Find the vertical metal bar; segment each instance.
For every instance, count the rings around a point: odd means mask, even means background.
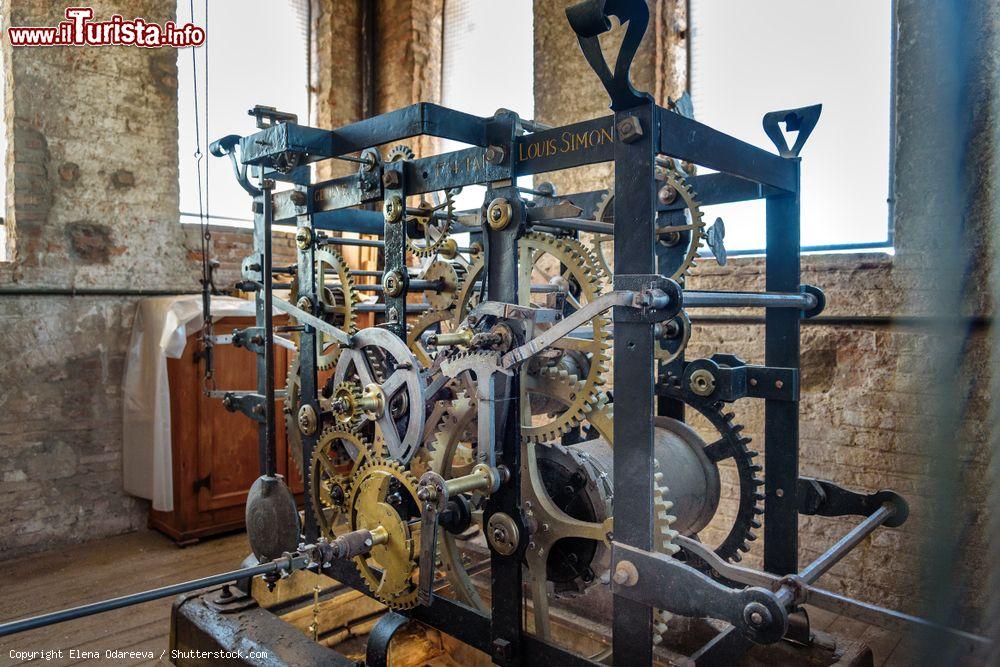
[[[387,216],[384,227],[384,277],[394,271],[405,278],[406,274],[406,260],[405,215],[401,212],[397,220],[391,221]],[[402,339],[406,340],[406,312],[407,290],[404,283],[404,288],[401,293],[394,297],[384,292],[384,299],[386,306],[386,327]],[[394,197],[399,197],[400,204],[405,207],[405,175],[402,162],[385,164],[385,171],[394,170],[398,172],[398,187],[384,190],[384,201],[389,201]]]
[[[258,448],[260,475],[275,475],[274,406],[274,383],[273,372],[274,366],[271,275],[272,254],[271,249],[271,223],[273,215],[271,194],[273,183],[269,183],[262,177],[260,181],[262,193],[254,200],[254,248],[261,268],[262,289],[256,293],[256,327],[264,332],[263,351],[257,353],[257,390],[264,398],[264,421],[259,425]]]
[[[493,661],[500,665],[516,664],[521,661],[523,621],[523,581],[522,562],[527,533],[522,529],[521,547],[512,555],[505,557],[491,550],[491,649]],[[520,416],[507,399],[520,395],[520,383],[518,373],[510,378],[495,376],[494,396],[498,402],[494,414],[494,431],[497,435],[497,464],[506,466],[511,476],[489,499],[488,515],[498,512],[506,513],[523,529],[524,525],[521,509],[521,459]],[[486,296],[488,300],[518,303],[518,240],[524,220],[523,204],[514,185],[515,176],[509,185],[489,189],[487,201],[500,196],[508,200],[511,207],[511,219],[504,229],[487,228],[485,236],[486,266]],[[514,146],[514,116],[499,116],[497,122],[488,129],[488,143],[503,146]],[[513,156],[507,154],[504,159],[510,164]],[[523,331],[515,331],[515,335],[523,337]]]
[[[614,311],[614,384],[616,411],[614,423],[615,451],[614,468],[615,540],[646,550],[652,549],[653,428],[652,423],[654,388],[654,342],[651,323],[629,321],[624,308],[616,307]],[[617,137],[614,145],[615,181],[614,217],[616,227],[623,232],[614,235],[615,276],[626,274],[654,274],[655,198],[654,162],[658,132],[653,104],[615,113],[615,128],[632,115],[641,125],[642,135],[630,144]],[[651,608],[617,595],[614,599],[613,634],[613,652],[616,664],[649,665],[652,661],[652,623]]]
[[[320,414],[317,383],[317,358],[320,335],[313,327],[306,326],[299,339],[299,406],[312,405],[316,415]],[[313,312],[319,312],[316,307],[319,302],[316,288],[315,251],[315,243],[310,243],[303,249],[299,249],[297,256],[298,263],[297,278],[299,293],[293,297],[299,298],[303,295],[308,295],[313,305]],[[313,542],[320,536],[316,517],[317,508],[312,507],[312,496],[307,490],[305,494],[304,522],[303,531],[307,542]],[[300,187],[296,188],[306,194],[304,214],[296,216],[298,228],[308,230],[310,239],[314,239],[313,214],[314,193],[311,186]],[[318,431],[312,434],[301,434],[302,468],[303,479],[308,488],[310,481],[310,472],[312,456],[318,436]],[[297,212],[303,212],[300,207]]]
[[[795,401],[765,400],[765,489],[764,566],[767,571],[779,574],[795,573],[798,569],[798,515],[797,490],[799,447],[799,425],[797,396]],[[800,284],[800,201],[798,193],[799,159],[795,157],[796,171],[796,192],[766,198],[766,287],[767,291],[796,292]],[[765,317],[765,361],[766,365],[798,369],[800,364],[800,330],[801,312],[792,309],[768,308]]]

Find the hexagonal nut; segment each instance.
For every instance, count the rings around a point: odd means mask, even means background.
[[[309,248],[313,239],[313,235],[311,229],[306,227],[301,227],[297,230],[295,238],[297,247],[301,250],[305,250]]]
[[[638,118],[634,116],[629,116],[619,121],[616,127],[618,138],[627,143],[633,143],[644,135],[641,124]]]
[[[398,189],[401,184],[401,177],[400,172],[394,169],[390,169],[383,173],[383,186],[388,189]]]
[[[506,153],[504,149],[500,146],[494,145],[490,145],[486,150],[484,154],[484,158],[487,163],[494,165],[499,165],[504,161]]]

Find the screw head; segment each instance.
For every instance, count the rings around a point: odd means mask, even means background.
[[[385,200],[383,206],[383,214],[386,221],[392,223],[398,222],[402,219],[403,211],[403,203],[401,197],[397,195],[393,195],[393,196]]]
[[[508,200],[501,197],[492,200],[488,206],[486,215],[489,226],[493,229],[498,231],[506,228],[510,221],[512,216],[512,208]]]

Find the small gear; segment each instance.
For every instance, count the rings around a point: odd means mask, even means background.
[[[335,422],[340,429],[354,431],[362,422],[363,411],[361,407],[362,397],[362,390],[354,381],[343,381],[334,388],[330,400],[330,408],[333,413]]]
[[[407,229],[406,244],[409,251],[419,257],[431,257],[437,254],[449,239],[449,234],[452,222],[455,218],[454,209],[454,201],[451,191],[445,191],[443,203],[435,203],[422,198],[416,207],[420,212],[406,218]],[[414,238],[420,238],[424,241],[422,245],[415,242]]]
[[[360,300],[349,266],[341,254],[334,249],[326,248],[315,251],[315,285],[322,319],[350,334],[357,332],[357,312],[356,307]],[[319,347],[317,354],[317,368],[322,371],[331,369],[335,366],[340,353],[340,343],[331,337],[320,334]],[[298,300],[298,277],[292,280],[291,292]]]
[[[705,224],[701,210],[694,191],[685,178],[683,173],[671,163],[663,172],[665,180],[661,190],[668,187],[667,193],[675,193],[685,202],[688,221],[673,232],[667,227],[659,229],[660,242],[664,243],[670,238],[667,234],[676,234],[679,242],[683,242],[683,232],[690,233],[685,255],[669,277],[679,281],[696,265],[698,253],[704,240]],[[608,276],[613,275],[613,236],[605,234],[594,234],[592,238],[592,247],[602,269]],[[596,221],[614,223],[614,189],[607,192],[598,205],[595,215]],[[658,272],[666,274],[667,267],[661,267]]]
[[[374,597],[393,609],[406,609],[416,605],[418,592],[413,576],[417,566],[418,551],[414,534],[419,525],[417,490],[418,480],[404,467],[395,460],[368,460],[361,464],[352,477],[347,502],[348,530],[382,530],[385,534],[385,540],[375,545],[369,554],[354,558],[355,564]]]
[[[357,434],[347,431],[327,428],[322,433],[315,446],[309,472],[308,485],[311,501],[322,535],[332,539],[335,535],[334,528],[341,514],[346,510],[351,476],[357,465],[351,458],[347,451],[348,444],[360,451],[365,451],[365,444]]]
[[[389,149],[386,154],[385,160],[388,162],[394,162],[415,159],[415,153],[410,147],[404,144],[398,144]]]
[[[451,307],[455,302],[461,281],[466,269],[458,263],[441,260],[436,260],[430,264],[421,276],[423,280],[440,283],[440,289],[424,291],[425,301],[435,310],[445,310]]]

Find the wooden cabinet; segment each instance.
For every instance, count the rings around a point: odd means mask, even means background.
[[[239,412],[229,412],[223,407],[221,399],[205,397],[203,390],[203,362],[197,337],[190,336],[182,358],[167,360],[170,392],[174,510],[167,512],[150,510],[149,526],[163,532],[182,545],[190,544],[205,536],[243,528],[247,491],[259,475],[257,423]],[[218,389],[251,390],[255,388],[256,355],[230,345],[215,346],[215,385]],[[283,401],[276,402],[277,418],[278,473],[284,475],[300,501],[304,483],[289,455],[285,435],[282,409]],[[275,347],[275,387],[283,388],[292,353],[284,348]],[[253,318],[225,318],[215,325],[216,335],[227,335],[235,329],[254,326]]]

